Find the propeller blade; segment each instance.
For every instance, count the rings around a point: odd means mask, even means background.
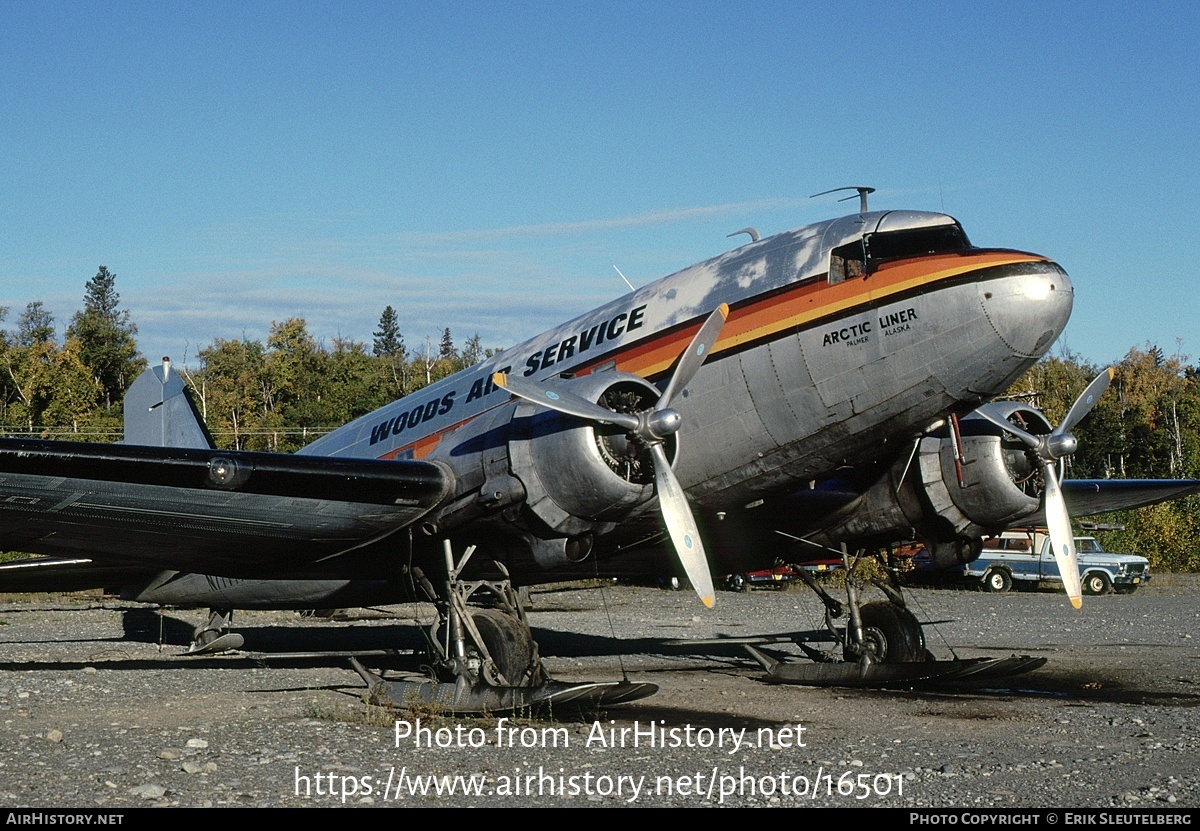
[[[1110,367],[1099,374],[1075,401],[1064,419],[1048,436],[1036,437],[1006,420],[988,404],[979,407],[975,412],[1017,438],[1038,455],[1042,468],[1044,484],[1044,511],[1056,562],[1067,594],[1075,609],[1081,608],[1081,584],[1072,528],[1062,493],[1056,461],[1072,455],[1077,447],[1077,440],[1070,432],[1092,409],[1099,398],[1107,389],[1115,374],[1115,369]]]
[[[729,313],[729,304],[722,303],[706,320],[682,355],[678,365],[666,389],[656,405],[656,409],[667,408],[676,395],[684,389],[707,358],[718,338]]]
[[[1053,462],[1047,461],[1042,464],[1045,483],[1045,513],[1053,551],[1066,592],[1074,608],[1081,609],[1081,583],[1077,558],[1069,516],[1058,480],[1057,470]]]
[[[657,494],[662,515],[676,552],[687,576],[700,599],[706,607],[712,608],[714,604],[714,591],[706,555],[698,533],[698,529],[686,498],[675,476],[661,443],[655,443],[650,447],[653,458]]]
[[[497,372],[492,376],[493,383],[520,397],[553,410],[594,422],[614,425],[629,431],[636,431],[640,425],[640,419],[634,414],[615,412],[566,390]]]
[[[1063,421],[1053,430],[1053,434],[1060,435],[1068,432],[1091,411],[1099,397],[1105,392],[1115,374],[1115,368],[1109,367],[1098,375],[1075,401]]]
[[[1031,449],[1037,451],[1041,446],[1041,440],[1019,427],[1013,424],[992,409],[991,404],[984,404],[975,410],[975,413],[985,418],[1006,432],[1023,442]]]

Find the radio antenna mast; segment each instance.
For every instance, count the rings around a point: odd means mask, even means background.
[[[857,191],[860,201],[860,213],[866,213],[868,210],[868,194],[875,192],[876,188],[864,186],[846,186],[825,191],[814,195],[809,198],[812,198],[840,191],[849,190]],[[839,201],[847,201],[854,198],[852,195],[838,200]]]

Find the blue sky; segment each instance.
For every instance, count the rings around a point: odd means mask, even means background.
[[[815,3],[643,2],[316,3],[8,2],[0,6],[0,304],[11,307],[8,326],[30,300],[44,300],[63,329],[100,263],[116,273],[123,304],[138,323],[143,354],[190,360],[215,338],[265,338],[272,321],[304,316],[316,337],[369,340],[385,305],[395,305],[410,349],[449,326],[459,342],[478,331],[486,345],[508,346],[625,291],[614,263],[638,286],[735,245],[725,234],[751,224],[765,235],[849,211],[849,205],[807,195],[842,185],[873,185],[872,207],[944,210],[960,219],[975,244],[1033,250],[1057,259],[1075,280],[1077,305],[1062,341],[1089,360],[1107,362],[1148,341],[1199,359],[1200,333],[1194,276],[1200,136],[1200,5],[1192,3]]]

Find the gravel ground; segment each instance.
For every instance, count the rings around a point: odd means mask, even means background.
[[[501,720],[379,710],[362,704],[363,685],[341,657],[295,658],[282,653],[413,647],[425,607],[393,607],[391,616],[359,610],[342,621],[315,620],[290,613],[240,613],[236,621],[250,654],[192,659],[177,657],[202,612],[154,612],[128,604],[62,600],[0,604],[0,803],[11,807],[272,806],[323,805],[684,806],[1200,807],[1200,732],[1195,721],[1200,679],[1200,576],[1163,575],[1133,595],[1088,598],[1078,613],[1057,593],[986,594],[962,590],[912,589],[909,603],[926,626],[929,648],[940,658],[1024,654],[1048,657],[1048,666],[999,687],[933,691],[826,689],[764,684],[761,671],[735,650],[670,649],[663,641],[819,629],[822,608],[805,589],[720,595],[712,613],[687,594],[627,587],[535,591],[530,618],[551,674],[565,680],[635,679],[661,685],[657,696],[607,711]],[[364,662],[393,672],[417,666],[413,659],[379,657]],[[461,793],[472,781],[484,787],[481,796]]]

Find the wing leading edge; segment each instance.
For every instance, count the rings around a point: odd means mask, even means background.
[[[1120,480],[1101,479],[1097,480],[1064,480],[1061,487],[1071,516],[1089,515],[1148,506],[1159,502],[1177,499],[1193,493],[1200,493],[1200,480],[1166,480],[1144,479]]]
[[[32,553],[140,562],[158,567],[246,577],[284,573],[297,566],[351,550],[411,525],[444,499],[453,488],[453,475],[439,464],[416,461],[382,461],[212,450],[5,439],[0,440],[0,547]]]

